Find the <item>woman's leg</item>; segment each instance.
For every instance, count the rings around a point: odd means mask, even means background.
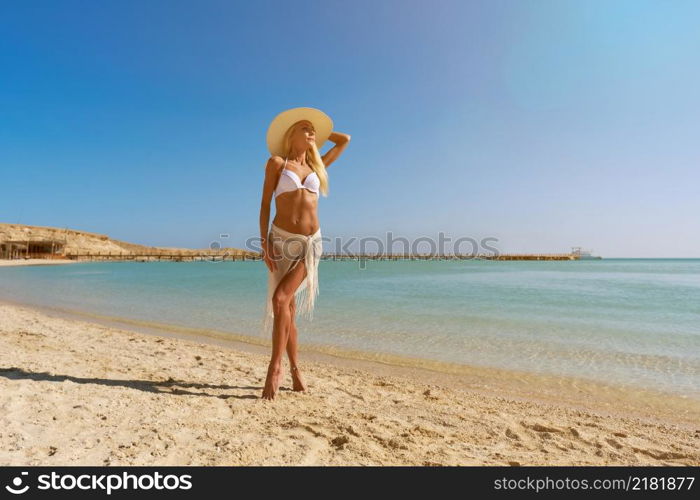
[[[298,349],[298,339],[296,323],[296,299],[294,295],[290,302],[290,312],[291,320],[289,328],[289,333],[286,347],[290,365],[294,391],[305,391],[307,388],[299,370],[298,365],[297,353]]]
[[[306,275],[305,263],[302,259],[281,279],[272,297],[272,302],[274,317],[272,338],[272,354],[262,398],[267,399],[273,399],[278,388],[281,374],[281,362],[287,343],[290,331],[290,325],[294,319],[290,314],[290,303],[297,289]]]

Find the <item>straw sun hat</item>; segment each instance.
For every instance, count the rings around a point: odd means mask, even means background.
[[[333,121],[328,115],[319,109],[308,107],[296,107],[279,113],[272,121],[269,125],[266,138],[269,151],[273,155],[283,156],[287,153],[284,150],[283,138],[286,131],[295,123],[301,120],[307,120],[311,122],[315,130],[315,140],[318,150],[322,146],[329,137],[333,130]]]

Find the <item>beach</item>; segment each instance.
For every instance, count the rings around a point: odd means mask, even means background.
[[[78,263],[78,261],[66,259],[47,259],[31,258],[29,259],[0,259],[0,267],[30,266],[39,265],[54,265],[67,264]]]
[[[57,315],[39,308],[0,302],[0,465],[512,465],[700,465],[698,404],[669,396],[626,401],[622,395],[603,391],[599,399],[590,387],[567,385],[557,394],[558,381],[533,386],[533,379],[499,376],[482,368],[458,377],[422,369],[323,356],[302,350],[300,366],[309,391],[293,392],[286,359],[285,376],[274,402],[260,398],[269,359],[267,346],[219,343],[165,333],[158,334]]]

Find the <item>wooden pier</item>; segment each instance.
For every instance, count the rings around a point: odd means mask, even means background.
[[[261,255],[256,253],[234,253],[218,251],[160,252],[129,253],[125,252],[72,252],[68,251],[63,258],[82,261],[137,261],[141,262],[160,261],[182,262],[203,261],[215,262],[232,261],[250,261],[261,260]],[[487,260],[510,261],[564,261],[579,260],[579,256],[575,254],[502,254],[498,255],[488,254],[474,254],[442,255],[418,254],[409,255],[405,254],[345,254],[325,253],[321,256],[321,260],[342,261],[346,260],[357,261],[386,261],[409,260],[415,261],[426,260]]]
[[[65,253],[65,258],[72,260],[85,261],[133,261],[142,262],[163,261],[178,262],[209,261],[211,262],[232,261],[260,260],[259,254],[249,253],[234,253],[217,251],[169,252],[157,252],[159,251],[134,253],[124,252],[73,252],[69,251]]]
[[[488,254],[449,254],[445,255],[415,254],[412,255],[400,254],[324,254],[320,257],[324,260],[429,260],[498,260],[502,261],[511,260],[576,260],[579,258],[572,254],[502,254],[498,255]]]

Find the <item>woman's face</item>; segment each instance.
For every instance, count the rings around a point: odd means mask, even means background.
[[[295,129],[292,138],[292,142],[297,149],[304,150],[308,149],[312,143],[315,143],[316,136],[315,135],[315,131],[311,122],[307,120],[304,120],[295,125]]]

